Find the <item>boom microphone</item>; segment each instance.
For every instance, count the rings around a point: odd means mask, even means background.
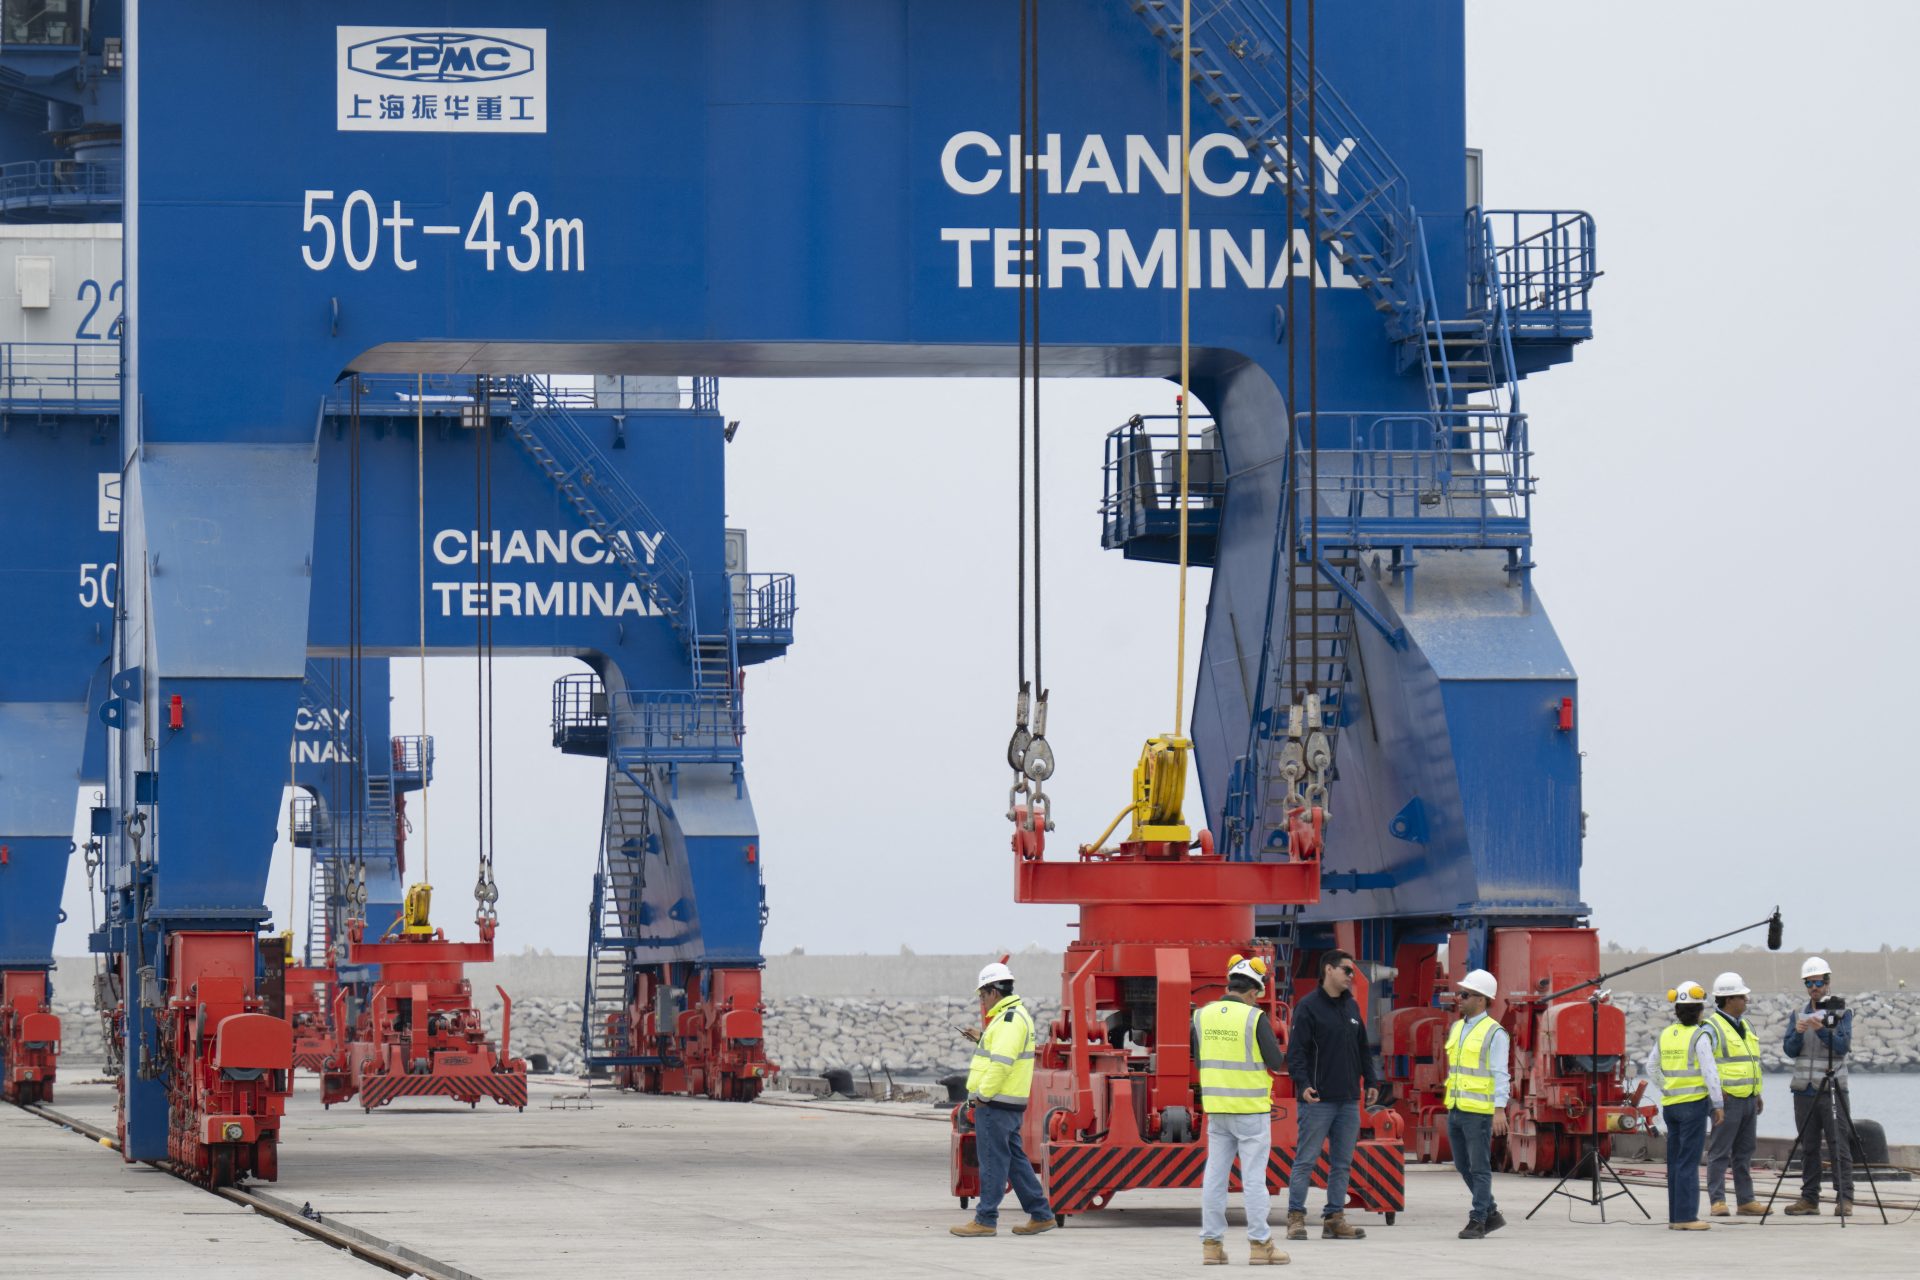
[[[1782,945],[1783,937],[1783,921],[1780,911],[1777,906],[1768,923],[1767,946],[1770,951],[1779,951]]]

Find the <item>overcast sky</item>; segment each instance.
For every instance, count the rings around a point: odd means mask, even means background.
[[[1469,1],[1469,140],[1486,151],[1486,197],[1492,207],[1587,208],[1598,218],[1597,336],[1575,360],[1525,384],[1536,462],[1537,585],[1580,675],[1588,837],[1583,887],[1604,938],[1662,949],[1785,908],[1789,949],[1920,945],[1911,796],[1920,710],[1906,564],[1919,527],[1910,316],[1920,279],[1908,130],[1920,115],[1920,5],[1846,4],[1846,34],[1801,4]],[[752,568],[798,573],[801,611],[791,657],[748,673],[748,743],[772,913],[766,950],[972,952],[1066,941],[1071,911],[1012,903],[1003,759],[1012,684],[1012,385],[981,382],[727,382],[721,404],[745,425],[729,453],[731,522],[750,529]],[[1172,717],[1173,573],[1098,549],[1099,440],[1131,412],[1167,410],[1172,393],[1159,382],[1048,385],[1048,634],[1060,854],[1097,834],[1124,800],[1138,744]],[[547,687],[570,662],[502,659],[497,673],[502,947],[582,951],[603,766],[547,747]],[[434,866],[442,923],[464,927],[472,877],[471,665],[448,660],[428,677],[442,772],[433,792]],[[82,951],[86,907],[76,858],[60,952]],[[413,666],[395,664],[396,731],[411,731],[419,710]],[[269,900],[285,911],[287,858],[280,848]]]

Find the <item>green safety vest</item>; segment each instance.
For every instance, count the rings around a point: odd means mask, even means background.
[[[1258,1053],[1257,1027],[1262,1010],[1239,1001],[1221,1000],[1198,1009],[1193,1018],[1202,1111],[1211,1114],[1268,1114],[1271,1109],[1271,1077]]]
[[[1745,1098],[1754,1095],[1761,1088],[1761,1056],[1759,1042],[1752,1029],[1751,1021],[1747,1020],[1744,1034],[1736,1022],[1717,1009],[1708,1014],[1713,1032],[1716,1063],[1725,1096]]]
[[[1658,1043],[1660,1067],[1663,1079],[1662,1106],[1670,1106],[1708,1098],[1708,1092],[1698,1058],[1697,1045],[1700,1038],[1709,1035],[1704,1026],[1689,1026],[1675,1022],[1661,1032]]]
[[[1009,995],[994,1005],[971,1062],[967,1083],[968,1093],[986,1102],[1024,1108],[1030,1097],[1035,1063],[1035,1030],[1032,1018],[1017,995]]]
[[[1449,1069],[1445,1084],[1445,1109],[1492,1116],[1495,1110],[1495,1072],[1490,1062],[1490,1049],[1497,1023],[1490,1015],[1482,1014],[1477,1019],[1456,1021],[1450,1029],[1445,1046]]]

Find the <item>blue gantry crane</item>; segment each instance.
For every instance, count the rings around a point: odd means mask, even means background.
[[[499,649],[577,653],[596,673],[556,689],[555,743],[608,758],[587,1033],[595,1055],[644,1084],[726,1093],[744,1078],[684,1047],[727,1023],[746,1049],[757,1021],[724,974],[758,965],[759,849],[739,758],[736,668],[791,639],[791,584],[727,578],[719,497],[722,427],[709,399],[640,414],[526,375],[536,368],[597,376],[614,392],[645,376],[1002,375],[1013,371],[1012,292],[1033,273],[1047,298],[1041,356],[1050,375],[1176,374],[1183,259],[1193,288],[1192,390],[1205,411],[1194,513],[1214,570],[1193,737],[1210,820],[1230,861],[1300,860],[1326,818],[1316,898],[1265,919],[1283,952],[1349,943],[1386,990],[1392,970],[1432,977],[1437,946],[1490,956],[1501,933],[1567,929],[1581,921],[1574,675],[1532,586],[1531,438],[1518,387],[1591,333],[1592,223],[1577,213],[1487,215],[1466,188],[1462,7],[1415,0],[1217,4],[1203,11],[1191,87],[1178,78],[1172,5],[1144,0],[1047,5],[1022,40],[1048,71],[1039,129],[1017,119],[1015,7],[837,0],[773,11],[471,4],[457,27],[396,28],[371,0],[266,14],[237,0],[205,0],[188,23],[133,9],[122,46],[85,36],[62,55],[104,79],[117,59],[141,70],[127,119],[126,404],[117,453],[126,502],[107,711],[113,730],[102,838],[114,903],[100,941],[127,975],[129,1157],[182,1150],[165,1096],[220,1052],[212,1040],[158,1050],[167,1011],[261,921],[269,797],[310,657],[472,649],[475,617],[490,617]],[[1111,442],[1106,538],[1135,556],[1166,556],[1164,443],[1145,417]],[[1180,105],[1190,89],[1195,212],[1186,254],[1179,243]],[[505,514],[477,521],[475,463],[492,441]],[[32,179],[78,209],[103,184]],[[205,1092],[174,1098],[196,1126],[213,1114]],[[209,163],[210,127],[247,163]],[[1014,209],[1035,185],[1044,214],[1038,230]],[[594,122],[630,117],[649,127],[613,136]],[[1394,1003],[1431,997],[1409,977]]]

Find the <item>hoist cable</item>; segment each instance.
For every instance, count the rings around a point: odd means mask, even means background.
[[[1188,247],[1191,236],[1192,24],[1192,0],[1183,0],[1181,59],[1181,172],[1179,260],[1180,390],[1178,405],[1178,451],[1179,469],[1175,713],[1171,728],[1177,736],[1184,721],[1186,629],[1189,546],[1189,472],[1190,324],[1191,256]]]
[[[1320,286],[1319,282],[1320,168],[1315,148],[1318,143],[1318,114],[1316,0],[1306,0],[1307,67],[1307,154],[1309,211],[1308,370],[1309,463],[1308,467],[1309,519],[1308,562],[1305,569],[1311,588],[1307,598],[1317,602],[1321,593],[1318,579],[1320,552],[1318,525],[1320,498],[1317,481],[1319,456],[1318,348],[1317,337]],[[1309,616],[1311,674],[1309,678],[1309,697],[1319,691],[1321,671],[1319,662],[1320,610],[1315,603]],[[1310,732],[1321,727],[1318,723],[1308,726]]]
[[[427,641],[426,618],[427,595],[426,574],[427,545],[426,530],[424,443],[424,374],[418,374],[416,394],[416,442],[417,484],[416,497],[418,528],[418,593],[421,750],[424,754],[427,737]],[[421,883],[430,884],[430,827],[427,788],[423,786],[419,793],[421,809]]]
[[[1027,498],[1026,476],[1027,460],[1026,375],[1027,278],[1023,267],[1017,283],[1017,481],[1016,512],[1017,538],[1017,596],[1016,643],[1019,686],[1027,687],[1027,545],[1026,538]],[[1018,196],[1018,235],[1023,254],[1027,244],[1027,185],[1022,174],[1027,143],[1025,134],[1028,111],[1028,10],[1033,0],[1021,0],[1018,19],[1019,74],[1019,103],[1016,131],[1022,135],[1019,155],[1012,164],[1012,181]]]
[[[1027,98],[1030,110],[1029,121],[1023,125],[1023,163],[1031,172],[1032,180],[1023,184],[1023,193],[1030,189],[1032,204],[1030,227],[1032,321],[1031,325],[1032,425],[1033,627],[1032,641],[1035,695],[1044,698],[1047,689],[1043,673],[1041,479],[1041,304],[1044,263],[1044,233],[1041,216],[1041,168],[1031,163],[1033,141],[1038,140],[1044,146],[1044,137],[1040,132],[1040,87],[1039,2],[1032,0],[1029,6],[1029,40],[1031,51],[1027,60],[1031,86]]]

